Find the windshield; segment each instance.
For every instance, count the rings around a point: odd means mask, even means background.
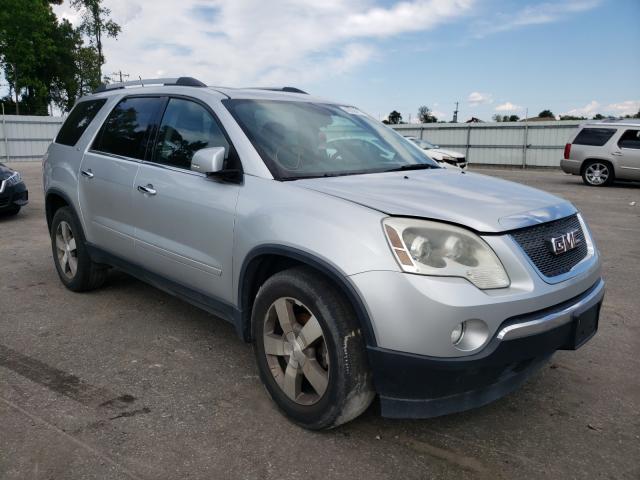
[[[410,140],[423,149],[435,149],[439,148],[438,146],[429,142],[425,140],[414,138],[410,138]]]
[[[428,158],[415,146],[394,131],[356,109],[351,107],[305,102],[262,100],[230,99],[223,102],[250,140],[276,179],[287,180],[303,178],[380,172],[401,169],[411,165],[415,168],[439,168],[435,162]]]

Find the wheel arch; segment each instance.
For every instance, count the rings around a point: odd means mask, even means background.
[[[374,330],[365,305],[356,289],[345,274],[333,264],[306,251],[286,246],[270,244],[257,247],[250,251],[243,261],[238,280],[238,303],[241,314],[241,334],[245,341],[251,341],[252,337],[251,324],[251,313],[255,297],[260,287],[269,277],[278,272],[291,267],[302,265],[310,267],[327,278],[343,293],[355,312],[367,345],[372,346],[376,345]]]
[[[580,168],[580,174],[583,174],[588,164],[592,162],[599,162],[608,164],[611,168],[614,176],[616,172],[615,169],[616,167],[614,163],[611,159],[595,157],[586,157],[582,162]]]
[[[47,191],[45,197],[45,211],[48,230],[50,231],[53,218],[57,210],[63,207],[69,207],[78,219],[80,218],[77,213],[73,204],[68,196],[63,192],[57,189],[53,188]]]

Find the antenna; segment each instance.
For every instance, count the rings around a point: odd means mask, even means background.
[[[458,113],[458,109],[459,103],[457,100],[455,104],[456,106],[456,107],[453,114],[453,118],[452,122],[455,123],[457,123]]]

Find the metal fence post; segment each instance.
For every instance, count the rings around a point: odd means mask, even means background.
[[[466,143],[466,147],[465,158],[467,163],[469,163],[470,140],[471,128],[471,123],[469,123],[467,129]]]
[[[8,139],[8,135],[6,127],[5,111],[4,107],[4,103],[2,103],[2,118],[3,132],[5,147],[5,153],[6,161],[9,162],[9,156]]]
[[[528,122],[525,118],[524,135],[523,146],[522,167],[521,165],[522,169],[526,169],[527,165],[527,160],[528,138]]]
[[[421,124],[420,129],[420,139],[423,140],[424,132],[424,124]]]

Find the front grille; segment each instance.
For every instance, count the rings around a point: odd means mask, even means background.
[[[568,272],[576,265],[587,256],[588,250],[586,239],[577,215],[573,215],[562,219],[521,229],[511,234],[514,239],[521,247],[541,273],[547,277],[554,277]],[[548,245],[548,240],[553,237],[557,237],[573,230],[577,230],[576,236],[580,243],[575,249],[556,255],[551,252]]]

